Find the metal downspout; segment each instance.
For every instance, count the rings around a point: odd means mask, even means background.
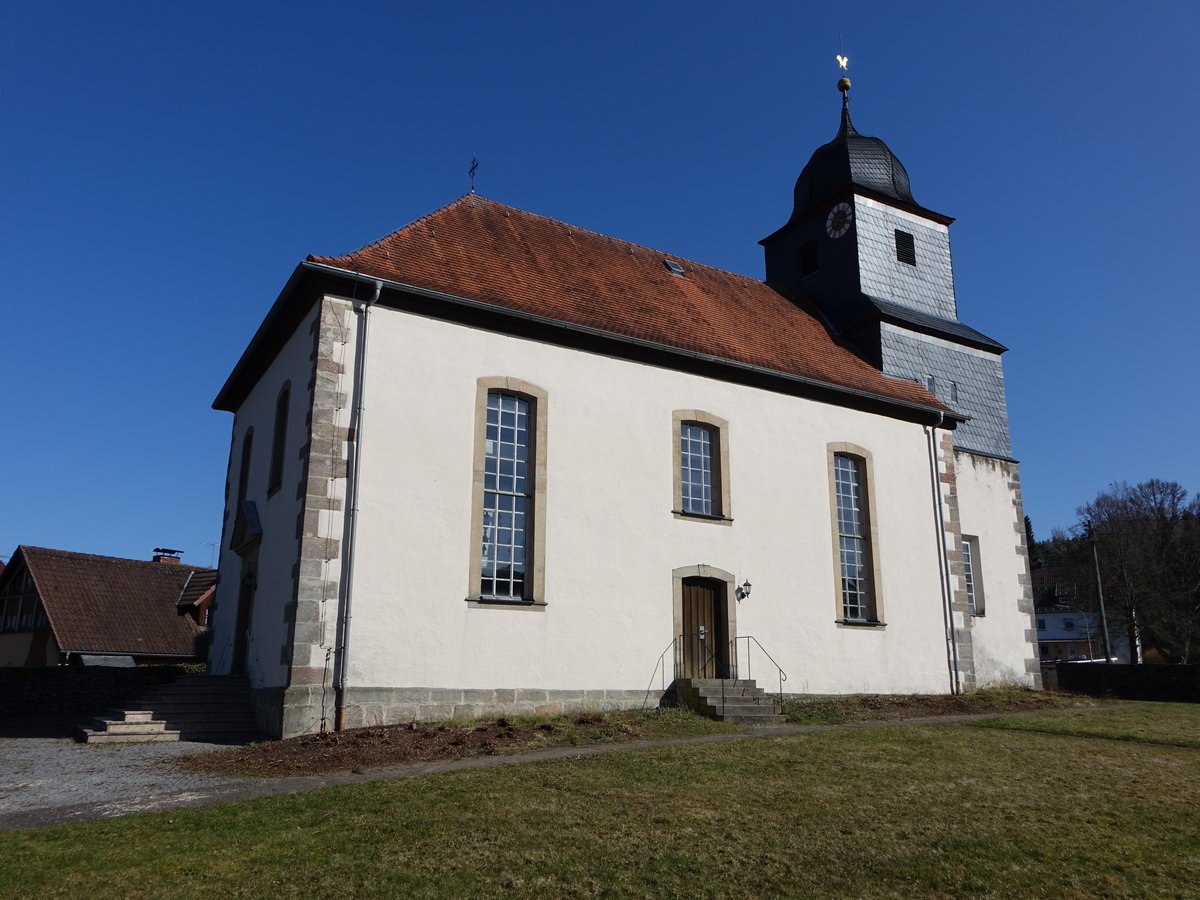
[[[338,662],[335,674],[335,731],[343,730],[345,709],[352,606],[352,593],[359,500],[360,472],[365,401],[365,381],[368,331],[371,307],[379,300],[383,282],[376,279],[373,283],[373,295],[361,308],[358,329],[355,364],[354,387],[357,397],[353,420],[354,449],[347,493],[349,505],[344,547],[345,561],[342,576],[342,599],[338,625],[337,644],[339,651]]]
[[[944,413],[938,411],[938,422],[931,427],[929,434],[930,465],[939,539],[939,573],[943,603],[943,615],[947,646],[947,661],[950,678],[951,693],[957,695],[961,693],[961,685],[959,677],[959,664],[955,634],[952,603],[953,598],[952,575],[947,543],[942,489],[938,464],[937,442],[936,431],[944,423]]]

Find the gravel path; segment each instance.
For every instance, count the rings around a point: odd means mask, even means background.
[[[248,780],[183,771],[173,763],[176,758],[213,749],[218,745],[194,742],[126,744],[80,744],[69,737],[55,736],[65,730],[62,725],[0,729],[0,823],[51,808],[127,802],[130,807],[151,795],[205,789]]]

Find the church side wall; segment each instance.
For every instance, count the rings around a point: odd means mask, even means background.
[[[314,378],[314,326],[318,313],[315,308],[294,332],[234,416],[216,599],[213,609],[209,667],[214,674],[228,674],[233,666],[239,592],[244,572],[242,556],[231,550],[243,445],[248,430],[253,429],[252,451],[245,499],[255,503],[262,528],[261,543],[257,550],[256,590],[253,601],[250,634],[246,652],[246,670],[257,693],[279,691],[287,684],[292,648],[298,574],[298,520],[303,512],[303,479],[309,447],[309,418]],[[268,494],[276,404],[285,382],[291,382],[281,488]]]
[[[677,627],[672,572],[707,565],[753,583],[752,595],[742,602],[729,598],[736,634],[756,636],[787,673],[789,693],[948,692],[937,533],[926,431],[919,425],[728,383],[376,308],[372,317],[366,388],[360,518],[354,577],[347,726],[503,710],[638,704]],[[472,534],[472,481],[477,380],[499,375],[519,379],[547,392],[547,486],[544,606],[503,607],[468,604]],[[839,626],[840,595],[835,566],[829,473],[831,444],[860,447],[870,454],[883,627]],[[700,410],[727,421],[732,524],[673,516],[673,411]],[[314,686],[289,690],[297,707],[307,689],[310,721],[329,716],[332,694]],[[775,669],[755,655],[752,674],[765,686],[777,688]]]
[[[970,617],[976,685],[1012,683],[1041,687],[1040,670],[1018,469],[1017,463],[956,450],[954,454],[959,515],[962,535],[978,537],[979,559],[975,561],[977,588],[982,591],[983,615]],[[961,560],[956,568],[961,583]]]

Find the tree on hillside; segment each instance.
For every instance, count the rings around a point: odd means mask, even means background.
[[[1039,567],[1042,563],[1038,542],[1035,540],[1032,522],[1030,516],[1024,515],[1024,524],[1030,567],[1035,568]]]
[[[1126,630],[1132,646],[1138,643],[1158,650],[1166,662],[1187,663],[1200,646],[1200,495],[1189,500],[1187,491],[1177,483],[1153,479],[1134,486],[1121,482],[1078,509],[1084,534],[1089,523],[1099,559],[1102,585],[1111,623]],[[1055,549],[1065,551],[1079,547],[1078,539],[1064,536]]]

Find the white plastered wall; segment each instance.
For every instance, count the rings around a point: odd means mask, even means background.
[[[955,451],[960,521],[963,535],[978,536],[980,557],[975,564],[977,583],[983,591],[984,614],[973,618],[972,629],[976,682],[979,687],[1001,683],[1032,684],[1032,676],[1026,669],[1026,660],[1037,658],[1036,641],[1031,645],[1029,636],[1033,623],[1027,602],[1028,580],[1027,556],[1022,553],[1024,526],[1018,495],[1012,485],[1016,464],[961,451]]]
[[[311,398],[310,383],[313,377],[313,321],[318,313],[315,307],[296,329],[235,414],[226,493],[226,505],[219,565],[220,577],[213,614],[209,666],[216,675],[231,671],[242,558],[230,549],[244,437],[249,428],[254,429],[253,448],[245,499],[256,503],[263,533],[259,552],[257,582],[246,668],[254,687],[285,685],[288,671],[281,656],[284,643],[289,640],[290,627],[285,618],[286,607],[295,597],[294,569],[298,561],[296,529],[302,503],[296,494],[303,470],[298,450],[309,441],[306,419]],[[291,382],[281,489],[267,495],[276,402],[285,381]]]
[[[752,596],[736,606],[737,633],[756,636],[788,673],[787,692],[812,693],[949,690],[927,442],[922,426],[844,408],[376,308],[372,316],[367,378],[359,529],[354,582],[349,684],[364,687],[643,689],[673,632],[672,570],[706,563],[753,582]],[[472,607],[466,603],[471,534],[471,485],[476,380],[485,376],[512,376],[548,392],[548,472],[544,608]],[[886,629],[838,626],[839,599],[833,564],[827,445],[831,442],[853,443],[871,451],[880,540],[881,597]],[[672,411],[699,409],[727,420],[732,526],[672,516]],[[754,676],[772,687],[775,671],[756,656]]]

